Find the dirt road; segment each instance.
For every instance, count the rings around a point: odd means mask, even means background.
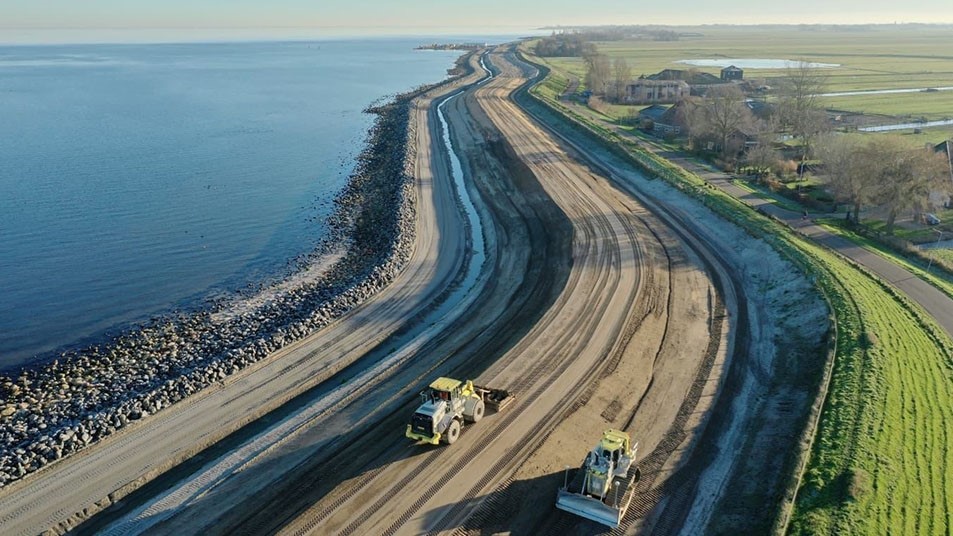
[[[475,183],[484,191],[501,241],[500,259],[519,254],[518,244],[505,240],[517,221],[526,221],[526,208],[554,203],[571,225],[571,268],[553,300],[519,333],[511,322],[499,333],[515,341],[496,358],[468,368],[482,383],[507,388],[518,396],[513,406],[466,429],[453,448],[409,445],[401,432],[415,402],[405,403],[355,442],[360,448],[342,451],[301,474],[301,467],[287,468],[289,480],[267,503],[252,497],[230,509],[235,512],[219,516],[205,528],[219,533],[310,533],[375,534],[439,532],[466,526],[467,519],[495,523],[480,508],[505,484],[516,479],[540,484],[540,496],[526,518],[508,518],[507,523],[535,525],[539,515],[550,511],[555,481],[566,464],[576,465],[607,425],[639,429],[643,448],[650,451],[667,438],[679,438],[670,448],[669,468],[662,462],[652,476],[662,481],[704,413],[703,393],[713,397],[720,368],[715,366],[729,350],[728,319],[721,311],[735,306],[718,294],[697,254],[653,216],[605,180],[573,160],[514,106],[507,95],[526,79],[499,55],[492,62],[504,70],[500,77],[455,102],[450,117],[459,150],[465,154]],[[514,296],[500,293],[481,311],[498,315],[512,305]],[[559,235],[559,214],[535,209],[535,216],[556,219],[540,222],[551,238]],[[527,277],[516,262],[500,273],[504,282]],[[680,412],[689,418],[681,419],[679,434],[671,434]],[[271,465],[277,468],[285,448],[279,448]],[[170,534],[183,526],[169,523],[162,526]],[[677,401],[692,400],[687,413]],[[381,384],[382,390],[401,380]],[[196,516],[186,517],[194,527]]]

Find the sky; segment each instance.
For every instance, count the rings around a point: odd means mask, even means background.
[[[17,36],[43,35],[56,40],[56,30],[68,30],[90,36],[143,29],[167,29],[171,34],[236,33],[266,37],[275,36],[457,34],[514,34],[533,28],[556,25],[641,24],[788,23],[883,23],[906,22],[953,23],[953,0],[918,0],[911,2],[876,0],[798,0],[794,2],[767,2],[763,0],[682,0],[678,1],[624,0],[496,0],[467,1],[457,0],[34,0],[0,0],[0,42],[17,40]]]

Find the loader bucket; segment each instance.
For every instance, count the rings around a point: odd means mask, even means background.
[[[560,509],[590,520],[615,528],[619,526],[625,509],[622,510],[608,506],[598,499],[560,489],[558,492],[556,506]]]
[[[506,406],[513,402],[513,400],[516,398],[507,391],[503,389],[498,389],[479,386],[476,386],[476,390],[482,394],[486,407],[492,409],[496,412],[502,411]]]

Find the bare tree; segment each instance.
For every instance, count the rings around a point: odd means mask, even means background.
[[[877,193],[877,184],[867,172],[867,166],[863,165],[863,158],[862,145],[856,138],[833,134],[826,134],[818,144],[818,155],[821,159],[832,190],[837,197],[850,203],[853,221],[859,222],[859,214],[862,206],[871,201]]]
[[[811,110],[819,109],[819,99],[827,84],[829,78],[821,69],[814,67],[807,61],[802,60],[786,69],[786,73],[780,88],[781,103],[789,114],[782,116],[788,125],[793,125],[800,113]]]
[[[617,102],[622,101],[625,95],[626,86],[632,77],[632,71],[626,60],[620,57],[615,59],[613,63],[613,72],[614,76],[613,85],[613,99]]]
[[[780,154],[774,147],[774,143],[777,137],[776,133],[778,129],[777,120],[772,117],[766,120],[755,120],[753,123],[756,131],[757,141],[757,145],[746,152],[744,160],[746,165],[753,169],[760,180],[767,175],[772,169],[776,167],[781,158]]]
[[[812,150],[817,137],[831,129],[826,114],[820,104],[819,99],[827,84],[828,77],[821,69],[812,66],[809,62],[803,60],[788,68],[780,89],[779,112],[782,126],[789,128],[793,135],[802,142],[801,168]]]
[[[592,92],[599,95],[606,95],[611,81],[611,64],[609,58],[605,54],[597,53],[593,53],[585,55],[584,59],[587,68],[585,80],[587,88]]]
[[[722,156],[727,157],[730,153],[729,140],[735,132],[753,126],[754,118],[750,110],[746,105],[744,95],[736,85],[713,86],[707,93],[702,103],[700,113],[694,120],[700,120],[699,130],[710,135],[719,141]]]
[[[774,149],[770,143],[759,142],[759,144],[748,151],[745,156],[745,161],[746,165],[753,169],[759,179],[765,177],[772,168],[775,167],[780,158],[778,151]]]
[[[697,97],[689,97],[681,100],[677,105],[676,116],[676,122],[682,126],[688,136],[690,146],[696,149],[700,137],[704,134],[704,120],[702,112],[701,100]]]
[[[948,163],[930,148],[910,148],[906,141],[896,136],[877,136],[870,141],[860,153],[862,160],[861,165],[877,183],[876,201],[880,203],[887,209],[886,232],[892,233],[897,217],[907,210],[923,209],[931,191],[941,188],[948,171]]]

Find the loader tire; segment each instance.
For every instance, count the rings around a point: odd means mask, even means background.
[[[460,424],[458,420],[454,419],[450,423],[441,439],[444,442],[449,445],[453,444],[458,438],[460,434],[461,429]]]
[[[478,400],[474,406],[472,414],[473,415],[465,416],[467,421],[473,423],[479,422],[483,417],[485,413],[485,405],[482,400]]]

